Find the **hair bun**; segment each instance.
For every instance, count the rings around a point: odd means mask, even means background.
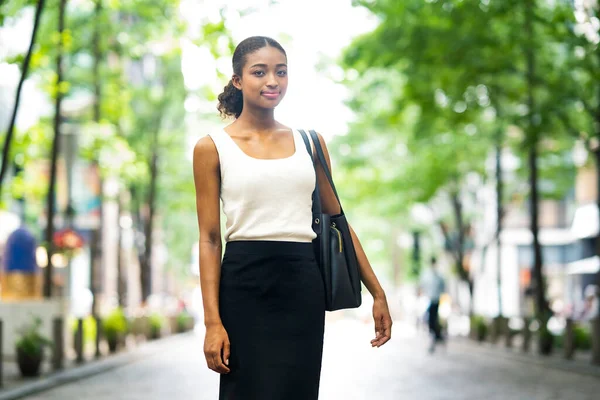
[[[225,86],[223,91],[218,97],[219,104],[218,104],[217,108],[223,118],[230,116],[237,118],[240,116],[243,108],[243,98],[242,91],[236,88],[231,81]]]

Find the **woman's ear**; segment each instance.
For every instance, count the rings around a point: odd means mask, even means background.
[[[231,80],[233,85],[239,90],[241,90],[242,89],[241,84],[241,80],[239,76],[237,75],[233,75]]]

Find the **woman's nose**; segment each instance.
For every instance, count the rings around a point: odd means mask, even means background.
[[[267,82],[267,86],[271,88],[275,88],[279,86],[277,78],[274,74],[269,74],[269,78]]]

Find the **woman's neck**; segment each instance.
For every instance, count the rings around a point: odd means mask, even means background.
[[[274,120],[274,109],[249,110],[248,108],[244,108],[240,116],[236,120],[236,125],[243,130],[262,131],[267,131],[275,129],[278,127],[278,123]]]

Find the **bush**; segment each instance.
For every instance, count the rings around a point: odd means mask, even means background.
[[[153,339],[159,338],[160,336],[161,331],[164,324],[164,319],[160,314],[154,313],[149,316],[150,334],[150,338]]]
[[[544,355],[548,355],[551,354],[556,340],[556,336],[552,334],[552,332],[544,326],[540,328],[538,333],[539,337],[539,352]]]
[[[560,335],[556,335],[554,338],[554,347],[558,349],[564,349],[565,343],[565,333],[564,333]]]
[[[52,342],[39,332],[42,324],[40,317],[34,317],[32,322],[19,329],[19,336],[15,344],[16,348],[18,366],[22,376],[28,377],[39,376],[41,365],[44,358],[44,347],[48,346],[52,346]]]
[[[176,317],[176,322],[177,332],[184,332],[190,329],[193,325],[193,316],[188,312],[184,310],[179,313]]]
[[[102,324],[102,328],[104,336],[108,340],[115,340],[121,335],[125,334],[128,330],[128,322],[126,316],[121,308],[116,308],[103,319]]]
[[[29,356],[36,356],[42,354],[45,346],[52,346],[52,341],[39,332],[42,324],[40,317],[34,317],[32,322],[19,329],[19,337],[17,340],[15,345],[17,350]]]
[[[108,344],[109,350],[112,353],[116,352],[119,344],[129,330],[129,323],[122,309],[120,307],[115,309],[104,318],[102,322],[102,328],[103,334]]]
[[[576,349],[586,350],[590,350],[592,347],[592,341],[591,332],[586,328],[582,326],[576,325],[575,324],[573,334],[574,332],[574,344]]]
[[[477,316],[475,315],[471,317],[471,330],[474,330],[476,339],[482,342],[486,338],[488,331],[488,326],[486,321],[483,316]]]
[[[95,343],[96,338],[97,326],[96,319],[90,315],[83,319],[84,344],[89,343]],[[71,325],[72,333],[76,334],[77,331],[78,321],[76,318],[72,318]]]

